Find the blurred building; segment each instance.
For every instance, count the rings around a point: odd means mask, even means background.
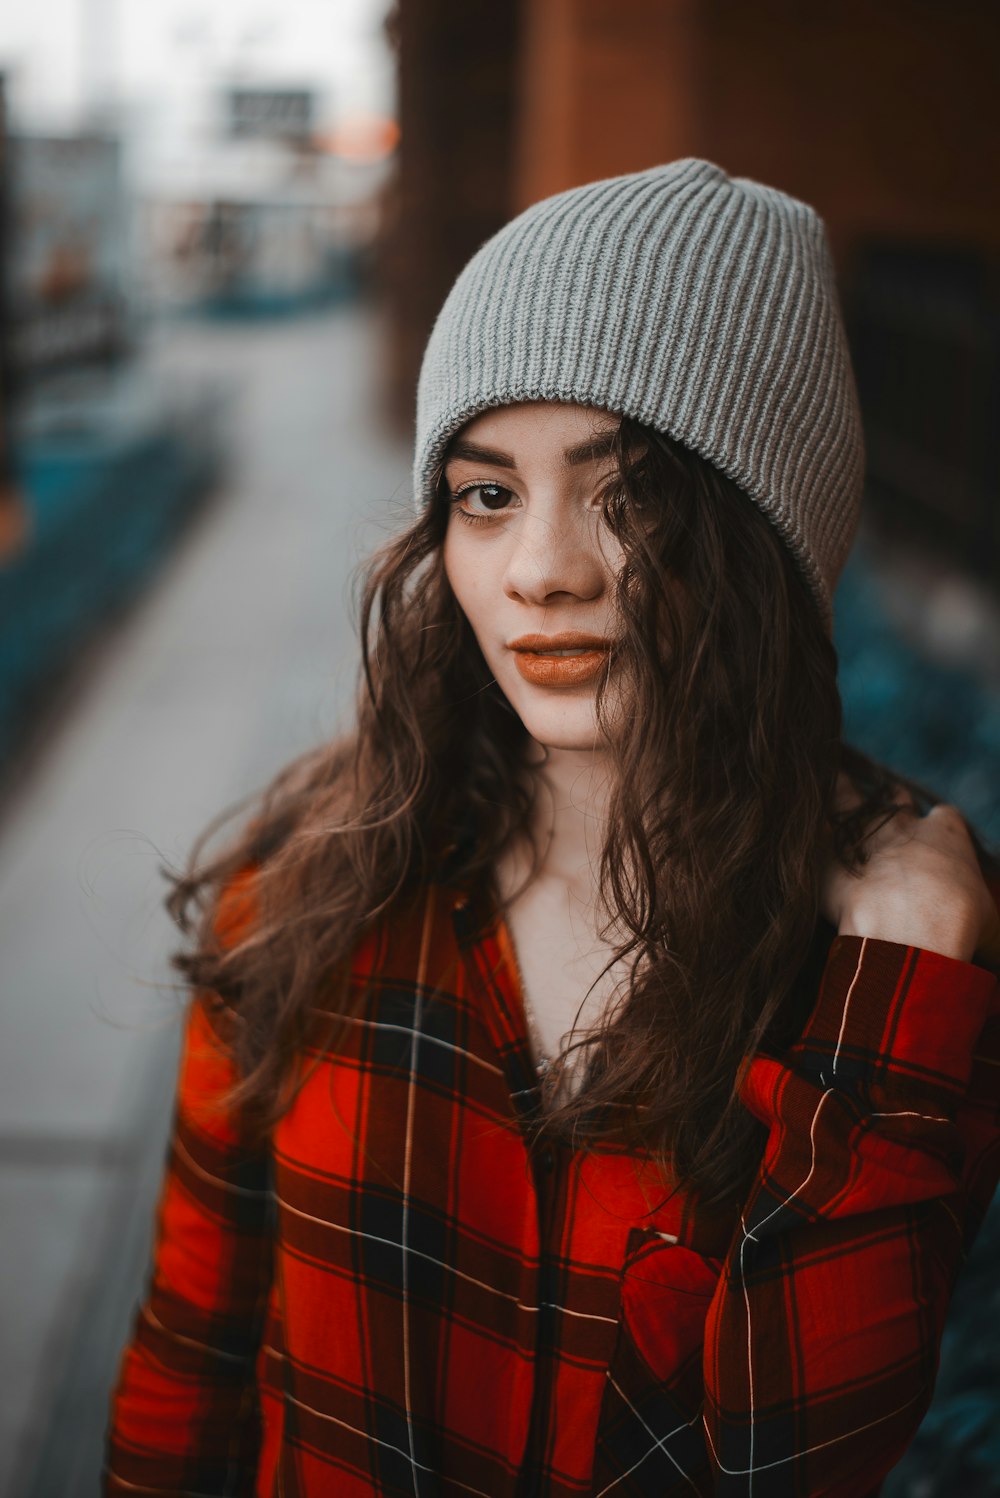
[[[28,520],[27,510],[15,478],[10,414],[13,386],[13,341],[9,307],[10,299],[7,277],[0,271],[0,566],[21,547]],[[9,176],[10,147],[5,80],[0,74],[0,268],[8,263],[11,236]]]
[[[25,729],[97,627],[147,583],[193,506],[207,491],[223,460],[220,394],[204,386],[170,387],[141,357],[141,327],[130,254],[130,203],[122,171],[121,140],[113,134],[82,130],[58,134],[7,131],[0,180],[4,211],[0,236],[0,363],[0,780],[22,742]]]
[[[152,174],[141,190],[138,227],[145,302],[158,310],[177,309],[241,316],[308,311],[353,296],[367,277],[370,247],[379,228],[383,189],[390,172],[399,129],[389,115],[354,113],[332,126],[323,118],[319,94],[308,88],[276,84],[219,84],[211,96],[212,127],[169,165]]]
[[[387,306],[386,395],[390,413],[404,433],[412,420],[416,379],[424,344],[438,310],[459,269],[482,242],[509,218],[517,197],[514,170],[522,107],[519,77],[523,31],[522,4],[490,5],[478,0],[466,5],[454,0],[397,0],[386,26],[399,57],[397,103],[401,135],[397,175],[387,195],[381,278]]]
[[[109,59],[127,26],[143,31],[133,15],[93,14],[74,1],[70,6],[87,35],[86,109],[64,109],[58,128],[18,110],[0,138],[0,674],[0,784],[30,725],[99,625],[145,588],[224,468],[228,393],[212,380],[172,380],[150,350],[176,316],[236,319],[294,316],[354,300],[366,284],[399,131],[379,79],[379,57],[386,51],[378,0],[358,0],[335,18],[310,16],[304,6],[250,33],[272,45],[249,66],[241,30],[219,51],[208,45],[222,17],[210,9],[195,31],[209,52],[190,56],[189,28],[175,6],[165,5],[147,20],[146,54],[162,35],[162,57],[146,81],[155,91],[143,100],[135,67],[113,87],[115,68],[94,70],[96,42],[104,39]],[[37,29],[14,99],[31,97],[24,82],[45,80],[45,36]],[[344,68],[353,55],[361,75],[350,83]]]

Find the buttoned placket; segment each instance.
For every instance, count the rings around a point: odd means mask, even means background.
[[[535,1375],[527,1435],[520,1473],[519,1495],[523,1498],[540,1498],[545,1486],[541,1460],[549,1423],[556,1300],[555,1263],[551,1245],[559,1240],[558,1203],[562,1199],[563,1149],[554,1142],[544,1142],[540,1148],[528,1149],[537,1206],[539,1261],[536,1289],[538,1316],[535,1350]],[[527,1135],[542,1106],[541,1082],[550,1064],[548,1057],[538,1057],[547,1064],[538,1067],[532,1058],[527,1031],[527,1014],[523,984],[509,937],[506,945],[514,962],[510,985],[518,990],[508,996],[500,982],[498,972],[483,960],[480,943],[491,923],[463,893],[453,900],[452,914],[457,943],[483,1001],[497,1006],[519,1044],[514,1052],[504,1056],[506,1076],[515,1113]]]

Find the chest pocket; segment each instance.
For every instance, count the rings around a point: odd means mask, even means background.
[[[721,1272],[722,1260],[701,1255],[648,1227],[630,1230],[622,1272],[620,1320],[615,1348],[609,1365],[598,1430],[592,1494],[599,1494],[612,1483],[616,1494],[663,1497],[672,1491],[712,1493],[701,1415],[703,1392],[702,1352],[706,1314]]]

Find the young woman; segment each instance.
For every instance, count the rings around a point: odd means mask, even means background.
[[[953,808],[842,743],[830,596],[857,524],[862,468],[860,424],[821,222],[807,206],[697,160],[568,191],[531,208],[481,249],[454,286],[428,345],[418,395],[415,520],[373,562],[362,607],[363,679],[354,731],[284,770],[227,850],[177,880],[169,907],[195,941],[177,963],[192,985],[171,1150],[159,1211],[153,1272],[114,1395],[105,1480],[108,1494],[461,1495],[872,1494],[910,1440],[930,1399],[951,1286],[1000,1176],[995,1084],[1000,1053],[996,861]]]

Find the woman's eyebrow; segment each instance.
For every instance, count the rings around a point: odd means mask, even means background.
[[[611,429],[605,433],[564,450],[563,461],[565,466],[572,467],[607,457],[611,454],[617,429]],[[517,465],[514,456],[504,451],[480,446],[466,441],[457,441],[452,446],[447,460],[462,459],[515,470]]]
[[[566,466],[575,466],[608,457],[613,452],[614,442],[618,430],[616,426],[587,441],[564,450],[564,462]]]
[[[513,456],[502,451],[479,446],[465,441],[460,441],[453,444],[447,456],[449,460],[460,459],[512,469],[517,467]]]

